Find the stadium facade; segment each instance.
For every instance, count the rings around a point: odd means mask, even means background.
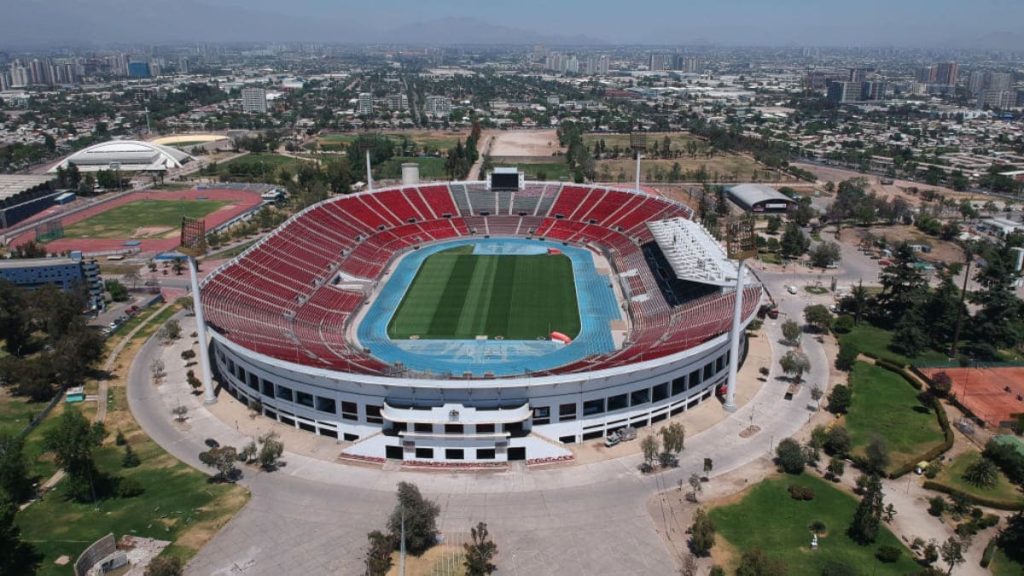
[[[211,328],[213,359],[221,383],[230,394],[284,424],[350,442],[342,451],[349,457],[425,464],[517,461],[540,462],[571,457],[563,445],[602,437],[625,426],[644,427],[684,412],[720,394],[732,361],[742,361],[745,341],[736,360],[729,353],[736,268],[709,234],[691,220],[692,212],[685,206],[662,197],[608,187],[527,181],[516,191],[492,192],[483,181],[398,187],[329,199],[296,215],[268,237],[207,277],[201,288],[207,325]],[[560,248],[588,255],[603,286],[576,278],[576,291],[598,300],[603,290],[614,294],[611,313],[593,316],[593,326],[568,343],[506,342],[493,335],[459,343],[419,341],[392,342],[361,327],[394,313],[397,301],[380,301],[420,250],[437,250],[449,244],[498,243],[502,241],[560,252]],[[750,277],[743,295],[742,326],[752,321],[763,291]],[[522,363],[514,372],[498,369],[511,359]]]

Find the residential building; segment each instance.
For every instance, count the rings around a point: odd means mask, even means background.
[[[89,291],[89,308],[94,309],[101,309],[103,305],[103,282],[100,275],[98,263],[94,260],[85,260],[80,251],[72,251],[68,257],[17,259],[0,259],[0,278],[23,288],[33,289],[53,284],[65,292],[83,286]]]
[[[833,81],[828,84],[827,93],[828,100],[834,103],[844,103],[857,101],[861,99],[862,95],[862,82],[838,81]]]
[[[357,114],[362,115],[369,115],[373,113],[373,97],[372,93],[364,92],[358,94]]]
[[[246,87],[241,90],[242,107],[244,112],[248,113],[265,114],[268,109],[267,105],[266,90],[260,87]]]
[[[450,98],[442,95],[428,95],[426,98],[426,115],[438,118],[447,117],[451,112],[452,107]]]

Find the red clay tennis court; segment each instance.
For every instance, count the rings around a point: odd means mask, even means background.
[[[923,368],[919,370],[930,378],[941,372],[948,374],[953,381],[952,391],[964,406],[977,416],[993,427],[1008,424],[1016,419],[1016,414],[1024,413],[1024,367],[1015,367],[963,368],[953,368]]]

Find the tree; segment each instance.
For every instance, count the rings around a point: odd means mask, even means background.
[[[836,424],[828,431],[823,446],[827,453],[837,456],[843,457],[847,455],[851,447],[851,440],[848,432],[844,426]]]
[[[117,280],[106,280],[104,284],[106,290],[110,295],[111,299],[115,302],[126,302],[129,298],[127,288]]]
[[[836,358],[835,365],[838,370],[848,372],[852,370],[857,359],[860,353],[856,346],[848,342],[840,341],[839,351]],[[841,320],[844,318],[849,319],[849,316],[843,316],[838,319]]]
[[[161,332],[165,340],[176,340],[180,338],[181,332],[180,323],[175,319],[170,319],[164,326]]]
[[[702,483],[700,475],[695,472],[690,475],[688,482],[691,488],[691,492],[693,496],[694,500],[696,500],[698,496],[702,491]]]
[[[701,557],[705,557],[709,555],[710,551],[714,544],[716,529],[713,522],[707,514],[703,507],[699,507],[696,512],[694,518],[694,522],[691,528],[691,533],[690,548],[694,555]]]
[[[28,469],[23,450],[24,442],[22,438],[9,432],[1,432],[0,437],[0,499],[4,498],[5,493],[8,499],[16,503],[24,501],[30,496],[32,489],[32,481],[29,475]]]
[[[483,576],[492,574],[497,567],[491,561],[497,553],[498,549],[495,543],[490,539],[486,523],[480,521],[476,527],[471,528],[471,535],[472,543],[463,544],[465,554],[464,565],[466,569],[466,576]]]
[[[59,418],[56,425],[44,434],[44,449],[54,454],[57,465],[64,470],[68,478],[64,485],[67,497],[79,501],[95,501],[97,497],[95,485],[100,476],[93,459],[93,450],[102,440],[102,427],[94,428],[79,410],[67,410]]]
[[[802,331],[800,326],[796,321],[789,319],[782,324],[781,329],[783,336],[785,342],[792,346],[798,346]]]
[[[194,394],[198,394],[199,390],[202,386],[202,382],[196,376],[193,370],[189,369],[186,374],[186,381],[189,386]]]
[[[782,471],[789,474],[801,474],[806,464],[805,454],[799,442],[791,438],[786,438],[780,442],[776,448],[776,461]]]
[[[876,539],[878,534],[884,507],[881,481],[877,475],[872,475],[869,479],[860,503],[848,531],[850,538],[863,545],[873,543]]]
[[[846,308],[854,313],[854,323],[859,324],[867,307],[869,299],[867,289],[863,287],[862,280],[858,285],[852,288],[850,295],[846,298],[847,303]]]
[[[667,464],[674,465],[677,460],[678,454],[684,449],[685,437],[685,428],[681,423],[673,422],[659,431],[662,438],[662,453],[663,459]]]
[[[124,455],[122,459],[122,468],[133,468],[139,466],[141,462],[139,456],[135,453],[130,445],[126,445]]]
[[[845,473],[845,463],[843,459],[837,456],[831,457],[827,466],[827,472],[836,478],[840,478]]]
[[[883,438],[876,435],[871,440],[865,450],[866,455],[865,464],[870,471],[881,474],[890,463],[889,450],[887,444]]]
[[[439,506],[434,502],[424,498],[416,485],[404,481],[398,483],[397,498],[398,502],[388,521],[388,529],[392,538],[397,542],[401,536],[403,515],[404,516],[406,549],[412,554],[418,556],[434,545],[436,541],[436,519],[440,512]]]
[[[386,576],[392,566],[392,552],[395,548],[395,541],[389,536],[375,529],[367,535],[369,544],[364,563],[365,569],[365,576]]]
[[[659,442],[656,436],[652,434],[644,437],[641,443],[641,447],[644,459],[644,463],[641,465],[642,471],[647,472],[653,470],[655,461],[658,457],[660,449]]]
[[[781,241],[781,251],[784,258],[797,258],[803,255],[806,251],[809,244],[809,241],[795,222],[790,222],[786,224]]]
[[[183,568],[180,557],[164,557],[160,556],[151,560],[145,571],[144,576],[181,576],[183,573]]]
[[[15,521],[15,515],[18,509],[16,504],[0,496],[0,573],[5,575],[26,574],[34,574],[41,557],[31,545],[21,540],[20,530]]]
[[[1006,554],[1019,563],[1024,561],[1024,512],[1019,511],[1007,519],[1006,525],[998,535],[998,545]]]
[[[967,547],[966,543],[961,539],[956,536],[950,536],[941,546],[940,552],[943,560],[947,565],[947,574],[951,574],[955,567],[965,562],[964,553]]]
[[[892,503],[888,503],[885,507],[883,512],[885,521],[888,523],[892,522],[897,513],[896,509]]]
[[[199,459],[203,464],[217,470],[214,480],[233,482],[238,474],[238,470],[235,464],[238,460],[238,454],[236,448],[229,446],[218,447],[212,448],[199,454]]]
[[[915,265],[915,256],[908,243],[904,242],[897,246],[890,264],[884,267],[880,274],[880,280],[883,290],[877,298],[885,318],[901,319],[922,300],[927,291],[927,283],[922,273]]]
[[[821,268],[825,268],[833,264],[838,263],[841,257],[839,245],[834,242],[821,242],[814,247],[810,252],[810,260],[812,265]]]
[[[780,360],[780,366],[785,374],[790,375],[795,384],[801,383],[803,373],[810,369],[810,363],[808,357],[801,352],[794,350],[789,350]]]
[[[257,459],[261,467],[265,470],[274,470],[283,453],[284,446],[275,432],[268,432],[260,438],[260,448]]]
[[[831,328],[833,321],[833,316],[826,306],[819,304],[806,307],[804,311],[804,316],[807,323],[814,328],[815,331],[822,333],[826,332]]]
[[[979,488],[990,488],[996,485],[998,478],[998,470],[994,462],[985,457],[981,457],[966,468],[963,475],[964,480],[973,485]]]
[[[788,572],[786,564],[779,560],[771,558],[760,548],[756,547],[743,552],[739,565],[736,571],[736,576],[785,576]]]
[[[969,331],[977,341],[987,343],[996,349],[1011,348],[1019,343],[1024,333],[1024,303],[1014,295],[1014,283],[1016,276],[1014,272],[1015,261],[1014,254],[1007,243],[997,247],[991,248],[985,255],[986,264],[979,268],[975,279],[983,288],[972,295],[972,301],[981,306],[969,323]]]
[[[828,397],[828,410],[835,414],[844,414],[848,411],[852,398],[851,392],[848,386],[841,384],[836,384],[832,389]]]

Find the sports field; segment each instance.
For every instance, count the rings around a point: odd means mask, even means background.
[[[471,245],[431,255],[423,262],[388,327],[388,336],[393,339],[407,339],[414,336],[423,339],[474,339],[478,336],[516,340],[531,340],[548,337],[552,331],[559,331],[573,338],[580,332],[580,320],[571,261],[566,255],[473,255]]]
[[[213,200],[142,200],[121,205],[70,225],[64,229],[64,238],[119,239],[157,237],[176,232],[179,228],[182,216],[197,217],[204,217],[231,203]]]

